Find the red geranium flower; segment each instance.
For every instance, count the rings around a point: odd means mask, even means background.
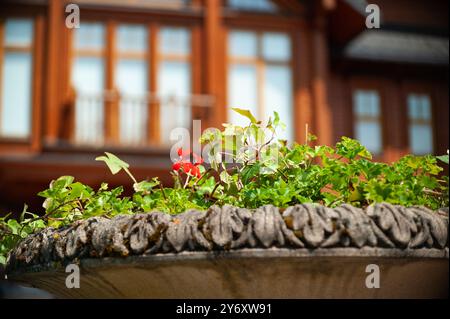
[[[185,151],[181,148],[178,149],[179,160],[173,164],[172,168],[174,171],[178,171],[178,172],[182,170],[184,173],[189,174],[198,178],[202,177],[201,176],[200,170],[198,166],[202,164],[204,162],[203,161],[202,157],[190,151],[189,149]],[[195,161],[193,164],[190,160],[190,154],[193,153],[192,154]]]

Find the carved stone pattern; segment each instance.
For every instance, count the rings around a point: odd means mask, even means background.
[[[96,217],[78,221],[69,226],[58,229],[48,228],[26,238],[10,253],[7,263],[7,271],[32,265],[55,262],[69,262],[77,259],[112,256],[121,256],[192,251],[229,250],[243,248],[261,248],[278,247],[293,248],[362,247],[399,248],[403,249],[432,248],[442,249],[448,247],[448,207],[435,212],[423,207],[405,207],[382,203],[369,206],[365,210],[345,204],[333,209],[318,205],[310,204],[295,205],[283,210],[270,205],[253,210],[228,206],[220,207],[214,206],[206,211],[191,210],[175,216],[159,212],[117,216],[111,219]]]

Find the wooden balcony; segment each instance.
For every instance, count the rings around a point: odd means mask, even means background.
[[[118,147],[138,149],[153,148],[167,148],[171,145],[170,134],[172,129],[181,127],[192,130],[192,120],[202,120],[202,129],[206,128],[211,117],[211,111],[215,101],[214,97],[210,95],[191,95],[187,96],[163,95],[150,92],[143,94],[120,94],[116,89],[99,93],[88,93],[80,92],[72,94],[63,112],[63,123],[62,140],[75,147]]]

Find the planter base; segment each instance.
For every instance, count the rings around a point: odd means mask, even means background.
[[[407,249],[359,248],[294,249],[269,248],[271,249],[245,249],[223,252],[184,252],[176,254],[163,254],[136,256],[124,258],[83,259],[79,262],[81,274],[79,289],[68,289],[65,285],[67,274],[63,266],[38,265],[16,271],[8,275],[10,279],[46,290],[58,297],[67,298],[444,298],[448,298],[449,278],[448,249]],[[365,284],[368,274],[365,267],[370,264],[377,264],[380,270],[380,288],[368,289]]]

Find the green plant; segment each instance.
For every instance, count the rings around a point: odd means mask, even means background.
[[[334,147],[313,145],[316,136],[309,134],[305,144],[289,144],[283,140],[276,139],[276,131],[284,128],[277,113],[265,123],[259,121],[247,110],[233,109],[250,120],[245,127],[225,123],[222,131],[206,131],[199,140],[204,146],[204,158],[188,150],[178,149],[179,158],[173,166],[174,187],[164,187],[158,178],[138,182],[129,169],[129,164],[109,152],[95,160],[105,162],[114,175],[124,170],[132,180],[134,193],[131,197],[123,196],[123,186],[111,189],[103,182],[97,191],[75,180],[70,176],[63,176],[51,182],[49,188],[37,194],[45,199],[44,203],[45,213],[41,216],[28,212],[26,206],[18,221],[7,216],[0,218],[0,264],[5,263],[7,253],[23,238],[44,227],[60,227],[71,223],[76,220],[97,216],[112,217],[116,215],[148,212],[154,210],[177,214],[189,209],[206,209],[212,205],[222,205],[229,204],[241,207],[256,208],[266,204],[271,204],[281,207],[307,202],[318,203],[331,207],[346,203],[362,207],[378,202],[387,202],[406,206],[421,205],[434,209],[449,205],[448,186],[448,176],[443,176],[439,161],[448,165],[448,155],[438,156],[406,156],[391,164],[373,162],[371,153],[356,140],[344,137]],[[204,160],[210,165],[204,168]]]
[[[424,156],[407,156],[391,164],[371,162],[372,156],[357,140],[344,137],[333,147],[308,145],[317,138],[309,134],[307,144],[295,144],[290,146],[284,141],[275,140],[273,134],[281,125],[277,114],[264,125],[256,120],[248,111],[237,110],[249,119],[249,126],[243,127],[227,124],[224,131],[219,134],[205,134],[202,138],[202,142],[223,147],[212,148],[208,154],[213,168],[220,170],[220,179],[215,195],[218,204],[232,204],[244,207],[254,208],[267,204],[273,204],[281,207],[307,202],[314,202],[333,207],[342,203],[349,203],[361,207],[383,201],[407,206],[422,205],[435,209],[448,205],[448,176],[438,177],[442,169],[437,163],[437,158],[444,161],[446,157]],[[223,160],[224,156],[232,157],[231,165]]]
[[[24,208],[18,220],[9,217],[10,214],[0,218],[0,265],[5,264],[6,262],[7,253],[13,248],[14,248],[19,241],[38,230],[46,227],[46,223],[37,215],[31,213],[27,211],[28,207],[24,204]]]

